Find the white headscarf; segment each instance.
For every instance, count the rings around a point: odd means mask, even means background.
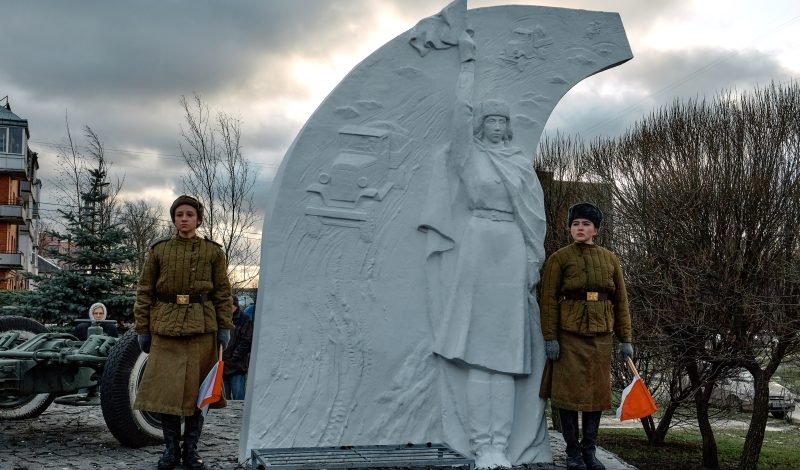
[[[89,319],[93,319],[93,317],[92,313],[95,309],[99,307],[102,308],[103,314],[101,320],[105,320],[107,317],[107,309],[105,305],[102,303],[98,302],[93,304],[92,305],[89,309],[88,314]]]

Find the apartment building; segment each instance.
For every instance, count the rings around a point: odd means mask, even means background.
[[[39,197],[41,182],[37,177],[38,163],[37,153],[31,151],[28,146],[29,134],[28,122],[12,112],[7,97],[5,105],[0,105],[0,289],[27,289],[29,285],[22,275],[23,272],[38,274],[38,244]]]

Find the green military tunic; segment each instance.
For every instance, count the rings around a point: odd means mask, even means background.
[[[158,242],[151,248],[139,283],[134,311],[136,333],[152,334],[152,342],[147,366],[138,390],[134,408],[153,412],[189,416],[195,413],[198,390],[202,381],[218,359],[219,352],[216,339],[217,329],[232,329],[232,300],[225,256],[220,246],[210,240],[197,237],[187,239],[177,236]],[[205,294],[208,300],[184,305],[158,300],[159,294]]]
[[[631,342],[631,322],[622,270],[618,258],[609,250],[593,244],[574,243],[559,250],[549,257],[544,266],[541,287],[540,304],[542,332],[545,340],[558,340],[560,344],[560,357],[552,365],[552,381],[542,381],[551,384],[549,395],[555,406],[562,409],[582,411],[599,411],[611,408],[610,383],[610,368],[613,345],[612,332],[620,342]],[[587,292],[607,293],[608,299],[593,301],[568,299],[569,294],[580,295]]]

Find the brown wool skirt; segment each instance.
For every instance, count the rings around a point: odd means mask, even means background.
[[[592,336],[587,336],[561,331],[559,332],[560,354],[558,361],[552,361],[552,379],[550,391],[551,399],[554,406],[561,409],[581,411],[603,411],[611,408],[611,359],[613,348],[613,339],[611,333]]]
[[[198,335],[186,336],[171,336],[153,335],[151,347],[143,377],[138,389],[134,405],[135,409],[181,416],[191,416],[196,412],[199,386],[217,361],[219,352],[215,333]],[[226,404],[224,398],[212,408],[223,408]]]

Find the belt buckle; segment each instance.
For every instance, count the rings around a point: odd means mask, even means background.
[[[599,299],[599,293],[597,292],[586,292],[586,300],[589,301],[598,301]]]
[[[190,302],[190,296],[188,295],[176,295],[176,304],[181,305],[188,305]]]

